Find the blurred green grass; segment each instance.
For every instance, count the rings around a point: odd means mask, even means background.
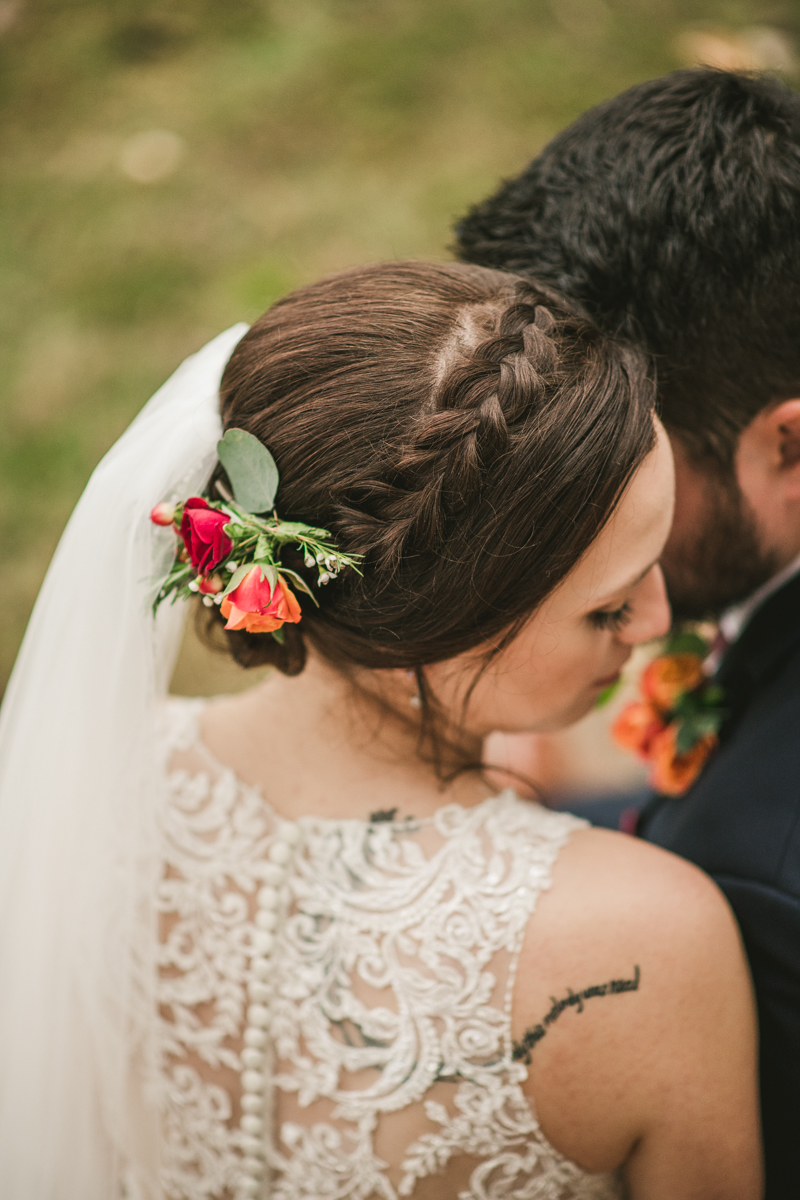
[[[634,83],[683,65],[686,31],[706,30],[726,36],[765,24],[789,44],[800,42],[800,3],[790,0],[404,0],[122,0],[22,3],[0,0],[0,569],[4,583],[5,618],[0,627],[0,689],[6,680],[41,578],[61,530],[94,465],[153,391],[185,356],[232,322],[253,318],[285,291],[325,273],[360,262],[397,257],[446,257],[452,219],[535,153],[551,135],[585,108]],[[130,175],[136,137],[167,130],[167,168],[148,182]],[[235,679],[215,672],[195,649],[185,662],[180,686],[205,690]]]

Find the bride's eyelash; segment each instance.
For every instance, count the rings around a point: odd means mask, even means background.
[[[625,601],[618,609],[610,611],[597,611],[589,614],[589,620],[594,628],[602,630],[610,630],[617,632],[630,622],[632,615],[632,608],[629,601]]]

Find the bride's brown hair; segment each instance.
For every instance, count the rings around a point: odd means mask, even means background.
[[[344,553],[364,555],[362,577],[351,571],[318,590],[319,608],[301,594],[302,622],[285,626],[283,645],[267,634],[226,633],[233,656],[246,667],[271,664],[290,675],[302,671],[308,642],[336,667],[418,668],[481,646],[498,650],[575,565],[606,523],[631,476],[654,444],[654,390],[645,359],[636,351],[608,338],[558,295],[509,274],[471,266],[406,262],[358,268],[296,291],[272,307],[239,342],[225,370],[221,387],[223,425],[246,429],[269,447],[281,471],[276,506],[283,520],[301,520],[330,530]],[[299,554],[285,556],[286,563],[313,581]],[[212,626],[223,620],[217,608],[205,611]]]

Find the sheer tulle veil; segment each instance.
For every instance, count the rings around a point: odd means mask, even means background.
[[[40,593],[0,714],[0,1191],[11,1200],[114,1200],[123,1195],[157,1196],[157,1148],[150,1081],[154,1059],[152,991],[155,963],[153,896],[158,874],[156,811],[160,781],[153,729],[159,698],[165,693],[183,625],[182,605],[163,606],[154,622],[150,603],[175,549],[173,537],[149,522],[150,507],[162,500],[187,496],[204,485],[215,462],[220,426],[217,397],[223,367],[247,326],[237,324],[185,362],[151,400],[96,469],[65,530]],[[139,1162],[138,1182],[122,1183],[131,1157]]]

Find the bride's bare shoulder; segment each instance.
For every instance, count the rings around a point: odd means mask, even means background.
[[[574,833],[560,854],[553,871],[553,887],[540,911],[545,918],[590,926],[610,919],[621,922],[620,929],[630,932],[640,924],[647,925],[653,936],[652,919],[658,913],[660,929],[666,937],[674,921],[683,926],[687,910],[695,914],[695,922],[720,919],[731,920],[725,900],[711,879],[692,863],[641,839],[598,828],[587,828]]]
[[[553,868],[551,888],[542,895],[526,935],[520,966],[521,978],[528,981],[527,997],[537,992],[537,981],[549,984],[566,975],[564,982],[574,988],[586,974],[585,986],[601,985],[604,977],[632,977],[638,965],[641,987],[645,991],[645,971],[669,971],[675,980],[695,970],[697,949],[713,941],[738,959],[741,955],[738,931],[727,901],[713,881],[696,866],[673,854],[638,838],[592,827],[575,832],[561,852]]]
[[[706,1173],[737,1171],[751,1183],[723,1194],[750,1196],[757,1163],[755,1101],[755,1024],[748,974],[737,926],[725,898],[710,878],[693,865],[657,847],[622,834],[592,829],[575,832],[555,863],[552,888],[543,894],[526,932],[515,990],[513,1032],[518,1057],[530,1065],[525,1089],[534,1100],[545,1132],[559,1149],[592,1170],[609,1170],[637,1156],[645,1174],[674,1153],[674,1167],[697,1177],[697,1188],[680,1194],[705,1195]],[[742,1158],[735,1163],[718,1162],[720,1148],[734,1133],[740,1138]]]

